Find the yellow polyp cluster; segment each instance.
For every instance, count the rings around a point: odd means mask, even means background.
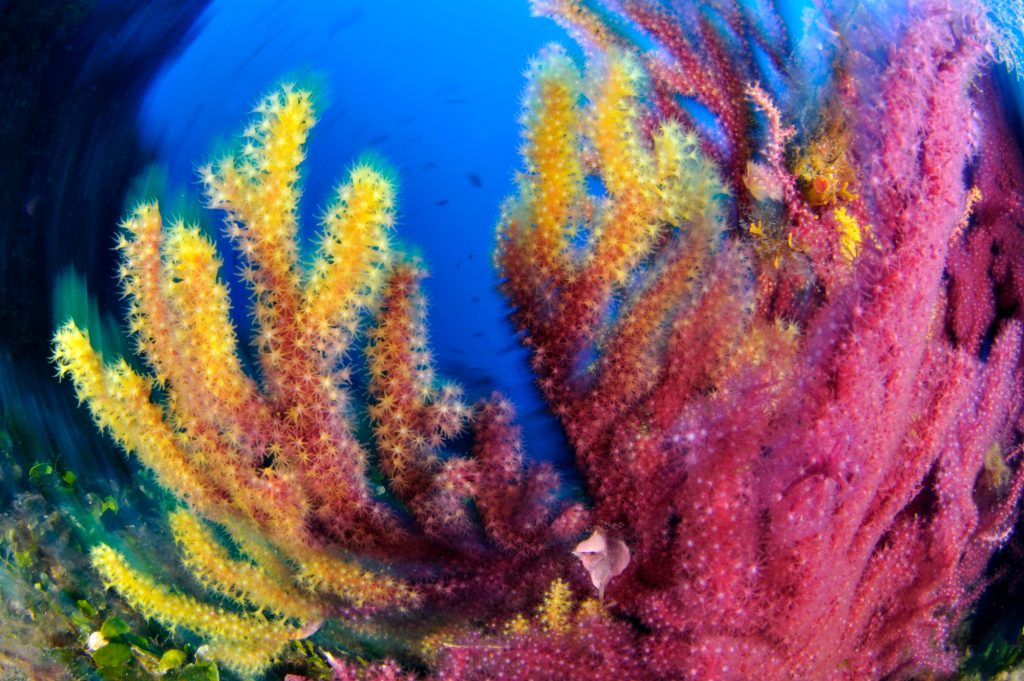
[[[139,610],[168,626],[190,630],[207,640],[209,654],[242,674],[266,666],[286,641],[304,636],[298,625],[314,624],[335,606],[400,610],[419,603],[420,594],[399,578],[381,575],[352,557],[400,544],[408,534],[391,509],[369,492],[365,452],[350,405],[348,351],[366,325],[372,338],[387,328],[390,347],[403,350],[387,355],[389,379],[374,395],[394,402],[398,393],[412,393],[428,437],[450,437],[460,430],[470,413],[453,388],[436,386],[423,335],[403,326],[410,322],[425,330],[422,305],[414,316],[380,310],[383,291],[407,271],[397,265],[390,241],[394,219],[394,186],[385,174],[364,162],[353,167],[322,215],[322,233],[307,267],[297,260],[299,169],[314,114],[309,93],[286,85],[259,102],[240,149],[200,171],[211,206],[226,212],[226,232],[240,255],[242,277],[251,289],[262,382],[248,375],[242,363],[217,247],[199,227],[177,222],[165,225],[157,203],[140,203],[124,221],[117,245],[121,258],[119,275],[135,347],[150,373],[140,373],[122,359],[108,364],[92,347],[87,333],[70,320],[54,334],[53,359],[60,376],[69,378],[97,424],[154,474],[159,484],[187,507],[170,514],[169,523],[186,569],[213,597],[234,601],[241,612],[228,612],[164,589],[107,547],[97,547],[93,561],[105,580]]]
[[[860,255],[864,239],[871,233],[871,225],[866,225],[862,227],[856,218],[842,207],[837,207],[832,214],[837,226],[840,253],[844,260],[851,262]]]
[[[573,595],[566,581],[560,578],[552,581],[541,604],[531,618],[519,612],[505,623],[502,629],[506,635],[524,636],[534,632],[561,635],[570,633],[578,621],[594,617],[606,617],[607,613],[596,599],[586,599],[577,606],[574,602]]]
[[[732,373],[758,366],[765,374],[775,379],[764,393],[767,399],[780,390],[780,386],[799,358],[800,329],[797,325],[779,320],[770,321],[758,318],[752,320],[744,335],[742,342],[736,344],[722,360],[719,378]]]
[[[824,206],[842,202],[848,202],[858,198],[854,189],[856,182],[855,172],[847,151],[848,135],[837,123],[833,123],[829,129],[809,144],[807,149],[798,156],[793,168],[793,173],[807,200],[812,206]]]
[[[999,442],[993,442],[987,450],[984,458],[983,467],[987,481],[990,487],[997,490],[1004,490],[1010,482],[1012,478],[1012,469],[1007,465],[1005,453]]]
[[[281,617],[291,619],[303,624],[319,618],[319,609],[316,604],[299,594],[262,567],[259,563],[232,559],[211,531],[197,518],[182,508],[170,513],[169,521],[173,535],[182,552],[182,562],[203,586],[218,594],[232,599],[243,605]]]
[[[503,629],[504,633],[515,636],[521,636],[531,632],[531,624],[529,619],[520,613],[513,616],[505,625]]]
[[[685,132],[676,121],[667,121],[653,135],[656,170],[654,187],[660,210],[659,219],[674,225],[691,224],[703,231],[706,238],[715,238],[722,227],[719,223],[720,199],[727,191],[722,183],[717,166],[701,153],[698,137],[690,132]]]
[[[231,612],[201,602],[191,597],[174,593],[148,576],[131,567],[123,555],[105,544],[99,544],[91,552],[92,564],[105,582],[116,590],[136,610],[170,628],[181,627],[201,635],[210,645],[210,657],[243,676],[254,676],[263,671],[289,642],[304,636],[303,630],[280,621],[271,621],[258,615]]]
[[[305,589],[314,593],[336,594],[349,600],[358,607],[366,605],[394,605],[405,608],[415,605],[420,598],[413,589],[397,580],[380,576],[349,562],[341,560],[330,554],[311,552],[301,558],[295,580]]]
[[[546,631],[556,633],[564,633],[569,630],[573,606],[572,595],[567,582],[561,579],[556,579],[552,583],[546,594],[537,616],[537,620]]]
[[[977,186],[972,186],[967,194],[965,207],[960,219],[951,234],[950,239],[950,244],[960,239],[966,231],[970,224],[971,218],[978,204],[983,198],[981,191]]]
[[[338,189],[334,203],[325,211],[319,252],[311,267],[309,279],[303,291],[302,314],[306,328],[313,334],[309,341],[317,350],[339,359],[357,330],[361,312],[372,308],[384,282],[390,251],[389,232],[394,222],[393,208],[394,200],[392,185],[378,171],[366,165],[359,165],[351,171],[349,181]]]
[[[755,253],[764,260],[771,262],[774,269],[778,269],[786,256],[797,252],[791,233],[783,235],[781,227],[778,223],[755,220],[748,225],[747,231],[754,238],[753,243]]]

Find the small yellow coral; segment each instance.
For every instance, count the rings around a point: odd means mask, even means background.
[[[521,614],[517,614],[505,624],[504,631],[510,635],[523,635],[529,632],[531,628],[530,621],[528,618]]]
[[[307,341],[313,345],[321,344],[330,349],[331,357],[338,357],[346,350],[359,322],[359,312],[369,308],[378,295],[384,282],[384,268],[389,261],[390,253],[389,231],[394,221],[393,208],[394,202],[393,187],[382,174],[364,163],[351,170],[349,181],[338,189],[335,203],[323,217],[324,229],[319,253],[312,265],[310,278],[303,293],[302,315],[313,335]]]
[[[532,618],[519,613],[506,622],[503,628],[505,633],[511,635],[524,635],[536,630],[558,634],[563,634],[569,631],[574,621],[573,606],[573,596],[568,584],[565,580],[558,578],[553,581],[549,587],[541,604]]]
[[[544,630],[555,633],[565,633],[569,629],[572,616],[572,594],[567,583],[561,579],[555,579],[547,592],[538,614],[538,619]]]
[[[840,251],[845,261],[852,262],[860,255],[864,239],[872,229],[871,225],[867,225],[862,228],[860,224],[855,217],[846,211],[842,206],[833,211],[833,216],[837,223],[839,238]]]
[[[784,257],[797,251],[791,233],[783,239],[780,225],[772,223],[766,224],[761,220],[756,220],[748,225],[748,233],[755,237],[754,244],[754,249],[760,258],[771,261],[775,269],[779,268]]]
[[[998,442],[993,442],[986,452],[983,464],[987,479],[991,487],[998,490],[1002,490],[1006,488],[1010,481],[1012,474],[1011,468],[1007,465],[1002,448]]]
[[[809,203],[815,206],[822,206],[855,200],[858,196],[853,190],[855,175],[847,150],[849,133],[841,127],[841,121],[832,121],[829,129],[811,143],[806,151],[797,158],[794,169],[794,173]]]
[[[960,219],[952,232],[950,239],[951,243],[957,241],[966,231],[970,223],[971,218],[977,206],[983,198],[981,191],[977,186],[972,186],[967,195],[965,207]]]

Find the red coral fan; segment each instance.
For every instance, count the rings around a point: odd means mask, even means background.
[[[590,63],[582,84],[564,54],[550,51],[535,70],[527,105],[527,141],[521,194],[507,204],[497,258],[516,321],[533,353],[540,386],[565,427],[587,480],[598,524],[617,529],[635,554],[629,569],[607,587],[616,614],[635,622],[647,678],[880,678],[955,667],[950,632],[977,596],[986,562],[1008,533],[1023,481],[1015,466],[1021,423],[1020,231],[1021,155],[998,108],[982,57],[986,36],[982,14],[937,3],[887,8],[884,16],[834,11],[819,19],[834,39],[832,73],[812,115],[796,109],[802,79],[781,58],[782,22],[726,3],[621,2],[616,22],[587,3],[536,2],[584,40]],[[678,105],[678,94],[700,103],[715,116],[728,143],[720,145]],[[789,87],[784,98],[751,81],[762,71],[754,51]],[[645,52],[630,47],[629,21],[656,44]],[[765,142],[754,145],[756,113],[764,116]],[[599,177],[604,191],[588,195],[585,175]],[[720,167],[721,189],[707,178],[711,162]],[[543,132],[557,123],[570,132],[557,137]],[[703,138],[696,148],[687,150],[688,134]]]
[[[986,37],[979,14],[935,3],[878,16],[824,17],[835,47],[833,74],[813,116],[780,106],[766,88],[748,80],[757,72],[750,53],[760,48],[781,72],[782,22],[723,3],[689,4],[625,0],[612,17],[573,0],[534,3],[570,27],[588,52],[588,73],[580,75],[565,53],[552,47],[534,64],[526,99],[524,161],[519,194],[506,204],[499,232],[498,265],[542,390],[567,431],[591,494],[596,523],[630,548],[628,568],[608,583],[608,605],[546,613],[539,624],[513,620],[502,632],[466,636],[445,647],[437,663],[438,678],[876,679],[949,671],[958,663],[950,634],[984,587],[983,569],[1010,530],[1024,480],[1017,463],[1022,426],[1021,213],[1024,164],[981,56]],[[717,116],[729,144],[706,139],[670,95],[692,96]],[[657,47],[638,56],[624,36],[627,19],[649,32]],[[394,669],[342,667],[338,679],[392,679]],[[764,140],[755,154],[754,114],[764,116]]]

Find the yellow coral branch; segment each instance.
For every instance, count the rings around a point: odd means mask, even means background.
[[[871,225],[861,226],[856,217],[846,211],[842,206],[833,210],[833,216],[837,224],[840,253],[847,262],[853,262],[860,254],[864,237],[871,233]]]
[[[298,594],[260,566],[249,562],[231,559],[212,532],[203,525],[201,521],[182,508],[170,513],[169,520],[173,535],[183,554],[183,563],[203,586],[246,605],[261,609],[266,609],[279,616],[291,618],[303,623],[318,619],[320,615],[318,606]]]
[[[646,147],[639,129],[639,105],[637,97],[641,87],[642,71],[630,56],[612,54],[608,57],[605,73],[593,98],[590,122],[590,137],[599,157],[601,176],[612,202],[595,225],[593,256],[587,267],[594,277],[619,285],[623,284],[632,268],[648,253],[659,232],[660,225],[656,218],[655,168],[651,153]]]
[[[537,616],[538,621],[546,631],[556,633],[565,633],[569,629],[572,617],[572,594],[567,583],[561,579],[556,579],[551,584],[545,596]]]
[[[725,226],[723,199],[728,193],[715,164],[701,152],[697,135],[685,132],[677,122],[669,121],[661,125],[653,136],[656,173],[655,182],[655,193],[658,199],[659,208],[657,217],[670,224],[678,226],[686,225],[691,227],[691,236],[701,248],[708,248],[719,239]]]
[[[530,89],[523,118],[526,142],[523,152],[527,173],[523,183],[524,198],[533,217],[533,231],[529,243],[534,258],[551,274],[558,274],[569,264],[565,260],[583,193],[583,175],[577,132],[580,128],[580,75],[564,50],[552,48],[532,65]]]
[[[190,367],[202,369],[197,377],[205,393],[190,396],[193,401],[201,396],[204,405],[217,410],[223,422],[228,424],[246,401],[255,399],[255,384],[243,371],[236,352],[236,338],[234,326],[230,320],[229,294],[226,285],[220,281],[218,274],[221,265],[214,245],[195,227],[187,227],[179,221],[169,230],[164,247],[166,260],[163,279],[167,284],[167,296],[177,320],[172,329],[181,362]]]
[[[314,111],[309,93],[287,85],[264,98],[256,108],[256,116],[245,134],[245,142],[240,153],[226,158],[200,172],[211,207],[225,210],[229,215],[228,232],[249,266],[248,277],[255,296],[254,313],[261,332],[257,337],[262,364],[269,384],[275,392],[289,386],[289,363],[285,360],[293,354],[288,330],[294,328],[301,295],[296,242],[299,166],[304,157],[303,147],[314,121]]]
[[[136,610],[170,628],[182,627],[209,640],[212,656],[239,673],[248,676],[255,675],[265,668],[288,642],[305,636],[305,630],[279,622],[271,622],[260,616],[230,612],[198,601],[188,596],[174,593],[148,576],[130,566],[124,556],[107,545],[101,544],[93,548],[91,554],[92,564],[106,584],[116,590]]]
[[[196,466],[193,460],[178,446],[174,433],[165,421],[162,409],[150,402],[151,382],[136,373],[122,360],[115,365],[104,367],[102,359],[91,346],[87,334],[69,321],[56,333],[54,341],[54,359],[60,376],[70,375],[80,400],[87,403],[98,426],[109,431],[118,443],[128,451],[135,453],[143,464],[155,473],[161,484],[206,514],[215,517],[221,512],[211,482]]]
[[[389,261],[390,245],[388,233],[394,222],[393,208],[394,198],[391,183],[380,173],[364,163],[351,170],[349,181],[338,189],[336,198],[323,217],[324,229],[318,254],[312,264],[310,278],[305,287],[302,307],[306,328],[312,332],[312,349],[326,355],[329,361],[339,360],[358,328],[360,312],[372,307],[384,283],[384,268]]]
[[[301,557],[296,580],[310,591],[336,594],[351,601],[359,607],[366,605],[395,605],[401,607],[409,607],[416,604],[419,598],[415,591],[400,581],[374,574],[358,566],[326,553],[321,553],[311,550]],[[297,561],[301,556],[293,556]]]

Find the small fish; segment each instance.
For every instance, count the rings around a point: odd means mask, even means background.
[[[369,142],[370,145],[377,145],[381,144],[391,138],[387,133],[383,134],[380,134],[370,139]]]
[[[448,199],[440,199],[442,200],[435,201],[434,205],[437,206],[444,206],[448,205],[449,201]]]
[[[483,185],[482,179],[480,175],[474,172],[466,173],[466,178],[472,186],[480,189]]]
[[[598,589],[599,601],[603,603],[605,588],[612,579],[623,572],[628,566],[630,562],[630,552],[628,546],[620,539],[607,536],[601,528],[596,528],[590,537],[578,544],[572,554],[578,558],[590,576],[593,584]]]

